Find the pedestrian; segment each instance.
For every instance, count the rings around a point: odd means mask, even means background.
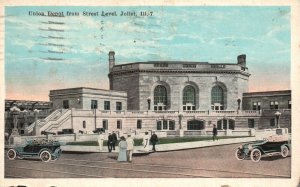
[[[132,157],[134,145],[134,141],[130,134],[128,134],[128,136],[126,140],[127,144],[127,157],[129,162],[132,162]]]
[[[116,133],[113,131],[112,134],[112,149],[115,150],[115,146],[118,140],[117,137]]]
[[[103,149],[103,143],[104,137],[102,133],[103,132],[99,132],[99,134],[97,138],[98,139],[98,143],[100,151],[104,150]]]
[[[109,133],[108,138],[107,144],[109,152],[113,151],[112,150],[112,147],[113,137],[111,133]]]
[[[145,134],[143,138],[143,142],[142,143],[144,151],[148,151],[147,152],[149,151],[148,145],[149,147],[149,138],[150,140],[148,133],[149,132],[145,132]]]
[[[153,147],[152,148],[153,151],[156,152],[156,150],[155,146],[158,141],[158,138],[154,131],[153,130],[153,134],[151,136],[150,141]]]
[[[124,136],[123,135],[120,139],[119,146],[118,144],[119,148],[119,153],[118,158],[117,160],[122,162],[125,161],[126,163],[127,159],[127,144],[126,140]]]
[[[213,141],[215,141],[215,139],[218,140],[217,133],[217,129],[215,123],[213,126]]]

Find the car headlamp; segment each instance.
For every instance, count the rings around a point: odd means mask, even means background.
[[[253,148],[251,144],[249,144],[248,147],[249,151],[250,150]]]
[[[237,148],[242,149],[243,149],[243,145],[241,145]]]

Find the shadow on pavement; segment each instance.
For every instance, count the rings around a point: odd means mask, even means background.
[[[284,158],[280,155],[275,155],[277,156],[273,156],[263,157],[262,156],[261,161],[271,161],[283,159],[286,159]],[[288,158],[292,156],[290,156],[285,157]]]

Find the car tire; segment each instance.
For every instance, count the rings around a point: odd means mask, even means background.
[[[255,162],[259,162],[261,158],[262,154],[260,150],[258,149],[253,149],[251,152],[250,156],[252,161]]]
[[[245,159],[245,155],[243,151],[242,150],[238,148],[235,153],[235,155],[236,159],[240,161]]]
[[[51,155],[49,151],[45,150],[40,153],[40,157],[43,162],[49,162],[51,159]]]
[[[7,153],[7,156],[9,160],[14,160],[16,158],[17,154],[15,150],[13,149],[9,149]]]
[[[282,146],[281,149],[281,156],[284,158],[288,156],[289,152],[289,150],[287,146]]]

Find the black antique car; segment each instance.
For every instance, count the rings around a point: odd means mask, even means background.
[[[16,158],[21,158],[19,159],[26,158],[30,158],[39,157],[43,162],[47,162],[51,160],[56,160],[60,157],[61,153],[60,144],[58,141],[53,141],[45,139],[40,139],[42,140],[33,140],[27,141],[26,145],[15,146],[11,148],[8,149],[7,154],[8,159],[12,160]]]
[[[278,128],[280,129],[276,129],[276,135],[270,136],[267,138],[262,139],[264,140],[259,140],[252,143],[248,143],[243,145],[241,145],[236,149],[235,156],[237,160],[243,160],[247,157],[250,157],[252,161],[257,162],[259,162],[262,156],[264,155],[271,156],[276,155],[280,155],[280,153],[282,157],[287,157],[290,151],[291,146],[290,145],[290,140],[287,129]]]

